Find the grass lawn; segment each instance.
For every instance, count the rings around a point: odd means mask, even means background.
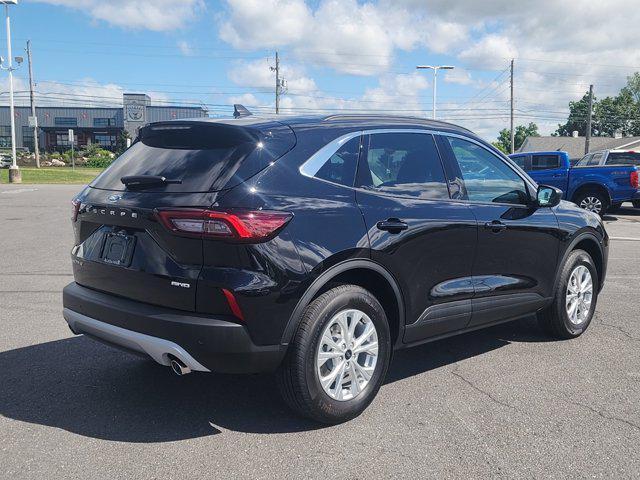
[[[51,167],[47,168],[20,168],[22,175],[22,184],[87,184],[100,173],[103,169],[77,167],[74,172],[70,167]],[[0,169],[0,183],[8,183],[8,169]]]

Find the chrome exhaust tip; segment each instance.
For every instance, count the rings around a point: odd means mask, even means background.
[[[174,357],[170,357],[170,366],[173,371],[176,375],[181,376],[191,373],[191,369],[186,365],[179,359]]]

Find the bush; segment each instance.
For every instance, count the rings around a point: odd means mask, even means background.
[[[113,153],[100,147],[98,144],[91,144],[86,146],[83,151],[79,152],[79,156],[87,158],[83,166],[95,168],[107,168],[112,162],[114,157]]]
[[[95,156],[87,159],[83,166],[94,168],[105,168],[109,166],[114,160],[110,157]]]

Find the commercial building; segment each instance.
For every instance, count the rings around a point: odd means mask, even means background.
[[[68,130],[74,129],[74,148],[81,148],[90,143],[99,145],[107,150],[114,150],[118,136],[125,130],[134,138],[139,127],[147,123],[175,119],[201,117],[209,116],[207,109],[200,106],[163,106],[153,105],[149,96],[145,94],[123,94],[123,107],[66,107],[36,107],[36,113],[39,129],[39,148],[45,151],[66,150],[70,148]],[[15,107],[16,133],[16,147],[34,150],[34,129],[29,126],[30,107]],[[8,106],[0,106],[0,148],[11,146],[10,110]]]

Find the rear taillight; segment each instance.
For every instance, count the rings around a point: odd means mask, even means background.
[[[630,183],[632,187],[633,188],[638,189],[639,187],[639,177],[638,172],[639,171],[635,170],[630,173]]]
[[[168,229],[176,234],[206,238],[215,238],[246,242],[258,242],[270,239],[291,220],[293,214],[279,211],[247,210],[219,211],[195,209],[181,209],[179,210],[158,210],[157,215],[162,224]]]
[[[80,206],[80,202],[76,200],[72,200],[71,202],[72,206],[71,216],[72,222],[75,222],[77,219]]]

